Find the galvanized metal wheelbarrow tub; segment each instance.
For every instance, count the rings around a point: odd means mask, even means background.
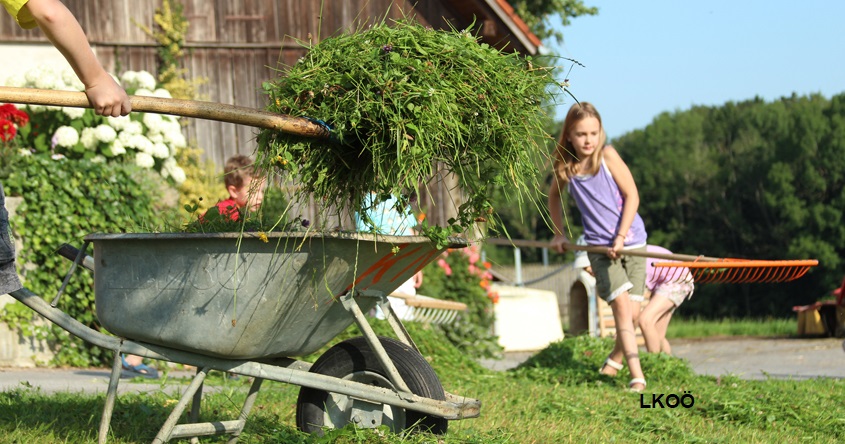
[[[197,234],[176,233],[172,234],[93,234],[86,237],[83,249],[63,248],[63,255],[75,260],[64,281],[69,281],[79,264],[94,271],[97,315],[102,325],[117,337],[90,329],[55,307],[62,290],[51,305],[25,288],[11,295],[74,335],[94,344],[114,351],[115,357],[98,440],[106,441],[121,371],[121,352],[195,366],[199,370],[156,437],[154,443],[176,438],[223,434],[240,435],[264,379],[302,385],[297,405],[297,426],[306,431],[321,433],[324,427],[341,427],[352,422],[369,428],[385,424],[396,431],[417,427],[444,434],[449,420],[477,417],[480,401],[445,393],[438,379],[390,307],[386,296],[443,251],[426,238],[334,233],[228,233]],[[255,378],[238,419],[198,423],[203,381],[210,370],[226,371]],[[396,335],[396,339],[377,337],[363,314],[379,303]],[[318,351],[354,322],[364,336],[336,344],[312,364],[294,359]],[[176,424],[192,400],[191,423]],[[94,258],[84,254],[89,244],[93,244]],[[467,245],[455,238],[453,248]]]

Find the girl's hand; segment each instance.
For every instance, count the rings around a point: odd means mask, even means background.
[[[564,235],[556,235],[553,239],[550,244],[550,248],[559,253],[564,253],[570,249],[571,244],[568,238]]]
[[[624,247],[624,242],[625,238],[621,236],[617,236],[614,240],[613,245],[608,250],[607,254],[611,259],[615,259],[619,257],[621,252]]]

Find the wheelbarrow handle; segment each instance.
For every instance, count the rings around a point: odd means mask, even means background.
[[[129,96],[133,111],[183,116],[245,125],[277,131],[293,135],[318,138],[329,138],[330,133],[327,127],[309,119],[276,114],[261,110],[213,102],[142,96]],[[0,102],[35,105],[92,108],[85,93],[81,92],[48,90],[28,88],[0,87]]]
[[[624,250],[619,253],[625,255],[684,262],[714,262],[723,260],[723,259],[711,257],[690,255],[657,253],[649,252]],[[484,241],[489,244],[505,246],[522,247],[547,248],[551,247],[551,241],[527,240],[496,238],[489,238]],[[607,252],[608,248],[599,246],[586,246],[569,243],[566,249],[603,254]]]

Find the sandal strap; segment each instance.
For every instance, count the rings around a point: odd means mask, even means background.
[[[624,368],[624,364],[614,361],[608,357],[603,364],[617,370],[621,370]]]
[[[629,383],[629,387],[634,385],[637,384],[641,384],[645,387],[647,384],[646,385],[646,380],[643,378],[632,378]]]

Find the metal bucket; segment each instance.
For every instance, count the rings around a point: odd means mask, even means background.
[[[254,233],[169,234],[91,234],[84,239],[94,244],[96,310],[99,321],[110,332],[128,339],[224,358],[245,359],[300,356],[313,353],[351,325],[353,318],[336,299],[352,290],[389,294],[442,252],[427,238],[334,233],[269,233],[264,241]],[[364,312],[375,306],[376,298],[355,297]]]

